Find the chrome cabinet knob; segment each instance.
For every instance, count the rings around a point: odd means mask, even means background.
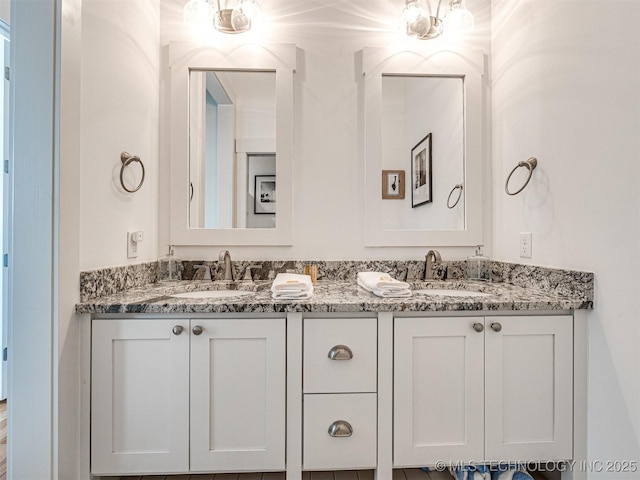
[[[502,325],[499,323],[496,322],[491,324],[491,329],[496,332],[500,332],[502,329]]]
[[[179,335],[183,332],[184,328],[182,325],[175,325],[172,329],[173,334],[175,335]]]
[[[473,324],[473,328],[477,333],[483,332],[484,329],[484,325],[482,323],[478,322]]]
[[[197,325],[192,328],[192,333],[195,335],[199,335],[203,332],[203,328],[201,326]]]
[[[332,360],[349,360],[353,358],[353,353],[349,347],[344,345],[337,345],[332,347],[328,354],[328,358]]]
[[[350,437],[353,433],[353,429],[351,425],[347,421],[341,420],[337,420],[330,425],[328,429],[328,434],[332,437]]]

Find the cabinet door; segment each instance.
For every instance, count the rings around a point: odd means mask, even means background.
[[[572,458],[572,412],[573,364],[572,337],[573,325],[571,316],[516,316],[510,317],[487,317],[485,323],[486,382],[485,403],[486,427],[486,460],[562,460]]]
[[[195,320],[191,321],[191,471],[264,471],[285,469],[285,319],[271,319]],[[192,329],[197,326],[202,328],[202,333],[196,336]]]
[[[478,461],[483,459],[483,397],[484,385],[483,332],[474,331],[474,324],[483,325],[483,318],[400,318],[394,320],[394,466],[421,466],[433,464],[437,461]]]
[[[148,320],[120,319],[116,320],[92,320],[91,473],[96,474],[117,474],[186,472],[188,468],[189,414],[189,345],[188,320]],[[171,331],[175,325],[183,327],[184,331],[177,335]]]

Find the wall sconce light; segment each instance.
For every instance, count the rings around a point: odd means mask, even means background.
[[[260,8],[257,0],[238,0],[236,7],[222,9],[220,5],[220,0],[217,0],[217,11],[212,5],[210,0],[190,0],[184,5],[183,16],[184,22],[195,27],[203,27],[207,28],[212,25],[220,32],[229,34],[233,34],[245,32],[251,29],[253,20],[260,14]]]
[[[445,29],[455,29],[462,32],[468,32],[473,30],[475,24],[473,15],[466,7],[463,0],[451,0],[443,19],[440,18],[440,12],[442,0],[438,0],[435,16],[430,16],[427,12],[423,5],[422,0],[405,0],[405,6],[401,14],[401,18],[406,27],[406,35],[423,40],[436,38],[441,35]]]

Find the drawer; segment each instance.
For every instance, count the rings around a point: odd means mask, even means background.
[[[303,387],[304,393],[356,393],[377,392],[377,318],[372,318],[313,318],[304,320]],[[352,358],[342,360],[329,358],[330,351],[339,346],[346,346],[352,353]]]
[[[376,468],[377,447],[376,394],[308,394],[303,396],[303,469],[308,470]],[[349,436],[337,436],[342,432],[337,432],[334,437],[329,434],[330,427],[337,421],[347,422],[352,432]],[[346,433],[349,428],[341,430]]]

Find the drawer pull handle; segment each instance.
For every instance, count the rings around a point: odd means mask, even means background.
[[[502,330],[502,326],[501,324],[496,322],[491,324],[491,329],[496,332],[500,332]]]
[[[202,334],[203,330],[203,329],[201,326],[197,325],[192,328],[192,332],[194,335],[198,335]]]
[[[473,326],[474,330],[479,333],[483,331],[484,330],[484,326],[483,324],[478,322],[479,323],[474,323]]]
[[[335,345],[328,353],[328,358],[332,360],[349,360],[353,358],[353,353],[350,348],[344,345]]]
[[[341,420],[337,420],[330,425],[328,430],[328,434],[332,437],[350,437],[353,433],[353,429],[351,425],[347,421]]]
[[[179,335],[183,332],[184,328],[183,326],[179,325],[175,325],[172,330],[173,334],[175,335]]]

